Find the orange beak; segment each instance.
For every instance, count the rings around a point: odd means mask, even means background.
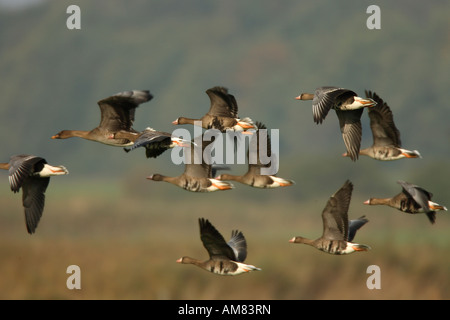
[[[191,144],[187,142],[183,141],[172,140],[172,142],[176,145],[180,147],[190,147]]]
[[[403,155],[407,158],[418,158],[419,156],[414,154],[408,153],[402,153],[402,155]]]
[[[377,103],[373,100],[369,98],[366,99],[358,97],[355,97],[355,100],[359,102],[365,106],[369,107],[373,107],[377,105]]]
[[[250,129],[254,128],[254,126],[248,123],[244,122],[238,122],[237,124],[244,129]]]
[[[356,251],[368,251],[368,249],[364,247],[356,246],[352,246],[352,248]]]
[[[220,190],[229,190],[233,188],[234,187],[230,184],[226,183],[216,183],[212,182],[212,185]]]

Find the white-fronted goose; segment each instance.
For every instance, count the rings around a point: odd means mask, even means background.
[[[63,166],[53,166],[48,164],[44,158],[31,155],[15,155],[10,158],[9,163],[0,163],[0,169],[9,170],[9,183],[12,191],[17,194],[22,188],[22,201],[25,213],[26,226],[28,233],[33,234],[35,231],[42,215],[45,203],[45,192],[49,184],[50,176],[63,175],[68,174],[68,170]]]
[[[248,130],[254,128],[253,121],[247,117],[242,119],[238,118],[238,106],[235,97],[228,93],[228,88],[217,86],[206,90],[206,92],[210,99],[210,109],[204,116],[199,119],[195,119],[183,117],[179,117],[175,121],[171,122],[176,125],[189,124],[193,125],[197,122],[201,122],[201,126],[205,129],[217,129],[223,132],[229,130],[240,131],[244,133]]]
[[[114,134],[121,130],[128,132],[139,133],[131,127],[135,119],[135,109],[141,104],[145,102],[150,101],[153,97],[148,90],[134,90],[121,92],[107,98],[98,101],[101,113],[101,120],[99,126],[90,131],[74,130],[64,130],[52,136],[52,139],[65,139],[73,137],[78,137],[89,140],[98,142],[109,145],[122,147],[134,144],[130,140],[122,138],[114,138]]]
[[[368,156],[377,160],[387,161],[390,160],[397,160],[403,158],[421,158],[420,153],[416,150],[413,151],[401,148],[400,133],[395,124],[392,112],[389,106],[377,94],[370,91],[366,91],[366,97],[374,100],[377,104],[373,107],[368,109],[368,114],[370,119],[370,123],[373,139],[373,143],[371,147],[360,150],[359,154]],[[342,155],[347,156],[347,152]]]
[[[257,131],[255,135],[253,135],[250,144],[256,143],[256,155],[253,156],[256,158],[256,163],[250,163],[250,146],[247,154],[248,164],[248,171],[243,175],[221,174],[216,178],[220,180],[230,180],[258,188],[274,188],[294,185],[294,181],[278,177],[275,175],[261,175],[261,169],[265,167],[268,168],[272,165],[270,162],[266,164],[262,164],[260,158],[260,136],[263,132],[267,136],[266,151],[267,157],[271,158],[271,141],[266,126],[260,122],[256,122]]]
[[[333,195],[329,199],[322,213],[323,227],[323,233],[320,238],[313,240],[298,236],[291,239],[289,242],[306,244],[328,253],[337,255],[348,254],[358,251],[365,251],[370,250],[369,246],[352,242],[357,230],[369,221],[364,216],[354,220],[348,221],[348,210],[353,189],[353,184],[347,180],[341,188]]]
[[[314,94],[303,93],[295,98],[298,100],[312,100],[312,104],[313,118],[316,124],[320,124],[326,117],[330,109],[335,109],[338,118],[343,139],[349,156],[353,161],[357,161],[360,148],[362,132],[361,117],[364,107],[372,107],[377,104],[374,100],[358,97],[356,93],[348,89],[333,87],[320,87],[316,89]]]
[[[432,201],[431,200],[433,194],[419,186],[400,180],[398,182],[402,187],[402,191],[394,197],[386,198],[371,198],[363,203],[369,205],[386,205],[406,213],[412,214],[425,213],[432,224],[434,224],[436,219],[436,211],[447,210],[447,208]]]
[[[136,148],[143,147],[145,148],[147,158],[156,158],[164,152],[169,149],[178,146],[182,147],[186,147],[190,145],[190,142],[175,136],[167,132],[157,131],[151,128],[146,128],[145,130],[139,133],[130,132],[122,130],[114,134],[114,139],[126,139],[134,143],[130,148],[124,148],[125,151],[128,152]]]
[[[221,181],[213,178],[212,171],[211,159],[205,159],[204,150],[212,141],[202,141],[202,145],[198,146],[193,144],[186,148],[186,152],[190,152],[190,159],[186,159],[185,168],[184,172],[181,175],[174,177],[165,176],[160,174],[154,174],[147,177],[147,179],[155,181],[164,181],[175,185],[189,191],[196,192],[210,192],[228,190],[233,188],[232,184],[225,181]],[[195,159],[201,159],[201,163]]]
[[[244,264],[247,254],[247,245],[246,240],[242,232],[236,230],[232,231],[231,238],[227,243],[222,235],[217,230],[207,219],[199,218],[200,236],[202,242],[209,255],[210,260],[202,261],[189,257],[185,256],[177,260],[178,263],[189,264],[195,265],[207,271],[220,275],[236,275],[253,271],[259,271],[260,269],[252,265]]]

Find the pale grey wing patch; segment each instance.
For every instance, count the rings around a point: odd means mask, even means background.
[[[348,230],[349,228],[348,237],[348,242],[352,242],[358,229],[359,229],[368,222],[368,218],[367,220],[365,216],[360,217],[360,218],[352,220],[349,221],[349,225]]]
[[[37,162],[41,161],[46,162],[43,158],[30,155],[20,155],[11,157],[10,163],[9,174],[9,182],[11,189],[15,193],[19,191],[25,181],[33,174],[34,170],[34,166]]]
[[[149,90],[132,90],[128,91],[125,91],[117,93],[109,97],[99,101],[99,103],[108,103],[112,105],[116,105],[125,106],[128,108],[136,108],[141,104],[150,101],[153,97]]]
[[[316,91],[316,95],[315,93],[312,104],[312,109],[314,122],[318,124],[322,123],[323,121],[326,117],[329,111],[333,106],[334,104],[334,99],[333,99],[329,96],[322,93]]]
[[[315,123],[319,124],[323,122],[329,111],[331,109],[335,107],[337,103],[337,98],[341,95],[345,93],[353,93],[352,91],[347,89],[336,87],[318,87],[315,91],[312,104],[313,116]]]
[[[421,208],[423,208],[425,212],[432,212],[429,207],[428,202],[432,197],[432,193],[431,193],[420,187],[416,185],[400,180],[398,181],[397,181],[402,187],[404,191],[408,193]]]
[[[115,96],[122,97],[129,99],[130,104],[134,104],[134,107],[128,108],[128,113],[130,121],[130,126],[132,126],[135,120],[135,112],[137,107],[141,104],[149,101],[153,99],[153,95],[151,94],[149,90],[133,90],[131,91],[127,91],[116,94]]]
[[[172,140],[171,134],[152,130],[147,130],[139,136],[135,141],[133,145],[128,149],[124,148],[127,152],[135,149],[143,146],[146,150],[146,154],[147,158],[155,157],[155,158],[167,150],[171,144]]]
[[[240,262],[244,262],[247,256],[247,245],[246,240],[242,232],[233,229],[231,239],[229,240],[227,244],[232,248],[234,253],[236,257],[236,261]]]
[[[25,167],[27,166],[22,166],[17,168],[14,172],[11,172],[11,168],[10,167],[9,183],[12,191],[16,193],[17,192],[19,192],[25,179],[29,177],[32,171]]]
[[[360,122],[356,124],[350,124],[352,125],[347,124],[344,126],[342,134],[343,140],[350,158],[354,161],[358,159],[361,142],[362,128]]]
[[[358,160],[361,143],[362,135],[362,127],[360,118],[364,109],[359,109],[355,110],[347,111],[335,110],[338,117],[343,140],[347,150],[349,157],[354,161]]]

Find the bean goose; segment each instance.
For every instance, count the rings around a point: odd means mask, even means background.
[[[185,147],[186,152],[185,165],[185,169],[182,175],[174,177],[165,176],[160,174],[154,174],[147,177],[147,179],[155,181],[164,181],[175,185],[189,191],[196,192],[210,192],[228,190],[233,188],[232,184],[227,182],[218,180],[213,178],[213,168],[211,164],[211,159],[205,159],[205,149],[212,141],[202,141],[202,145],[198,146],[193,144],[188,147]],[[190,153],[190,157],[186,155]]]
[[[227,243],[222,235],[217,230],[207,219],[199,218],[200,236],[202,242],[209,255],[209,260],[201,261],[191,257],[185,256],[177,260],[178,263],[189,264],[195,265],[207,271],[220,275],[236,275],[253,271],[259,271],[260,269],[252,265],[244,264],[247,254],[247,245],[246,240],[242,232],[236,230],[232,231],[231,238]]]
[[[0,169],[9,170],[9,183],[12,191],[17,194],[22,188],[22,203],[24,208],[26,227],[29,234],[34,233],[41,218],[45,203],[45,192],[49,184],[50,178],[52,176],[68,174],[68,170],[63,166],[50,166],[44,158],[31,155],[15,155],[10,158],[9,163],[0,163]]]
[[[369,98],[365,99],[357,96],[355,92],[347,89],[335,87],[320,87],[316,89],[314,94],[303,93],[295,98],[298,100],[312,100],[313,118],[316,124],[321,124],[327,115],[330,109],[335,109],[338,118],[342,135],[347,151],[348,156],[355,162],[358,158],[361,141],[362,132],[361,117],[364,107],[372,107],[376,105],[375,101]]]
[[[261,145],[260,141],[261,134],[265,134],[267,138],[266,141],[264,151],[261,148],[262,151],[266,153],[269,159],[271,156],[271,143],[269,134],[265,125],[257,121],[255,124],[257,128],[256,135],[252,135],[252,141],[250,142],[249,150],[247,154],[248,164],[248,171],[243,175],[221,174],[216,178],[220,180],[230,180],[258,188],[274,188],[294,185],[295,181],[282,178],[275,175],[261,175],[261,168],[269,168],[273,163],[262,164],[260,156],[260,148]],[[250,147],[253,143],[256,147],[252,149],[252,157],[250,157],[251,148]],[[250,158],[257,160],[250,163]]]
[[[98,142],[109,145],[122,147],[132,145],[133,142],[125,138],[115,138],[114,134],[121,130],[126,132],[139,133],[131,127],[135,119],[135,109],[141,104],[151,100],[153,97],[148,90],[134,90],[121,92],[107,98],[98,101],[101,113],[101,120],[99,126],[89,131],[75,130],[64,130],[52,136],[52,139],[65,139],[73,137],[78,137],[89,140]]]
[[[206,92],[210,99],[210,109],[204,116],[199,119],[195,119],[183,117],[179,117],[175,121],[171,122],[176,125],[189,124],[194,125],[201,121],[201,126],[205,129],[217,129],[223,132],[229,130],[240,131],[244,133],[248,130],[254,128],[253,121],[247,117],[242,119],[238,118],[238,106],[235,97],[229,93],[227,88],[217,86],[207,90]]]
[[[403,158],[421,158],[420,153],[416,150],[413,151],[401,148],[400,133],[395,124],[392,112],[389,106],[377,94],[370,91],[366,91],[367,98],[372,99],[377,103],[374,107],[368,109],[368,113],[370,120],[370,125],[373,139],[373,143],[371,147],[360,150],[359,154],[362,155],[368,156],[377,160],[387,161],[390,160],[397,160]],[[342,155],[347,156],[347,152]]]
[[[363,203],[369,205],[386,205],[406,213],[412,214],[425,213],[432,224],[434,224],[436,219],[436,211],[447,210],[447,208],[432,201],[431,200],[433,194],[421,187],[404,181],[399,180],[398,182],[402,187],[402,191],[395,196],[388,198],[371,198]]]
[[[347,180],[341,188],[333,195],[329,199],[322,213],[323,227],[323,233],[321,237],[314,240],[309,239],[299,236],[293,238],[288,242],[306,244],[328,253],[337,255],[348,254],[358,251],[366,251],[371,250],[369,246],[352,242],[357,230],[369,221],[364,216],[354,220],[348,221],[348,211],[354,184]]]
[[[184,147],[188,147],[190,142],[175,136],[169,133],[155,130],[151,128],[146,128],[145,130],[139,133],[136,133],[122,130],[114,134],[114,139],[126,139],[133,142],[133,145],[129,148],[124,148],[125,151],[128,152],[134,149],[141,147],[145,148],[147,158],[155,158],[157,157],[167,150],[177,146]]]

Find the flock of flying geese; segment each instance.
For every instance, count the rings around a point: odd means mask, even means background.
[[[146,178],[155,181],[164,181],[193,192],[208,192],[228,190],[234,187],[229,181],[234,181],[258,188],[274,188],[294,185],[294,181],[271,175],[261,175],[261,169],[271,165],[262,163],[258,148],[253,156],[248,149],[247,157],[256,156],[256,162],[248,163],[248,171],[242,175],[223,174],[216,176],[216,171],[223,168],[212,165],[203,152],[212,142],[202,140],[202,147],[196,149],[194,139],[189,141],[165,132],[150,128],[140,131],[133,129],[136,107],[154,98],[148,90],[135,90],[122,92],[98,101],[101,113],[100,125],[90,131],[74,130],[64,130],[54,135],[51,139],[81,138],[123,148],[126,152],[143,147],[147,158],[155,158],[174,147],[191,148],[190,157],[200,152],[201,163],[186,162],[184,173],[174,178],[155,173]],[[311,100],[314,123],[321,124],[331,109],[335,110],[339,122],[343,140],[347,151],[343,155],[355,162],[360,154],[383,161],[422,157],[420,153],[402,148],[399,131],[395,125],[391,108],[375,93],[366,90],[366,98],[359,97],[351,90],[335,87],[318,87],[314,94],[302,93],[296,100]],[[8,170],[11,190],[16,193],[21,189],[27,231],[31,234],[35,232],[44,208],[46,190],[51,176],[69,174],[65,166],[52,166],[43,158],[32,155],[13,155],[8,163],[0,163],[0,168]],[[288,242],[307,244],[327,253],[339,255],[370,250],[369,246],[352,242],[357,230],[369,221],[364,216],[350,221],[347,214],[354,185],[348,180],[329,199],[322,212],[323,228],[322,236],[314,240],[296,236]],[[202,261],[188,257],[182,257],[176,262],[196,265],[208,271],[221,275],[233,275],[261,269],[244,263],[247,255],[247,242],[242,232],[234,230],[228,243],[207,219],[199,218],[200,239],[209,255],[210,260]],[[252,135],[251,139],[261,139],[262,134],[267,135],[267,156],[271,154],[270,139],[264,124],[252,121],[249,117],[239,118],[237,100],[224,87],[216,86],[205,91],[210,99],[210,110],[200,119],[180,117],[174,121],[175,125],[200,125],[205,129],[216,129],[225,134],[229,130]],[[448,209],[430,200],[433,194],[416,185],[403,181],[398,181],[402,188],[401,193],[389,198],[371,198],[363,203],[369,205],[386,205],[410,214],[425,213],[431,223],[435,223],[436,211]],[[364,108],[368,110],[373,140],[372,146],[364,149],[360,148],[362,132],[361,119]]]

